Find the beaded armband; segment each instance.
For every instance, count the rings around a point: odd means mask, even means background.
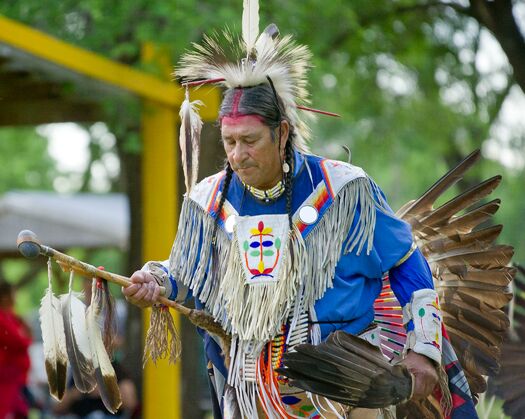
[[[436,291],[432,289],[422,289],[414,292],[410,302],[403,307],[403,320],[405,327],[411,320],[413,324],[413,329],[408,332],[405,349],[405,353],[409,350],[428,357],[440,365],[441,364],[442,342],[442,316]]]

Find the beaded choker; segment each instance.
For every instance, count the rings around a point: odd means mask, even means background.
[[[265,202],[269,202],[278,198],[283,194],[285,190],[284,183],[280,180],[275,186],[267,190],[261,190],[254,187],[246,184],[243,181],[243,184],[248,191],[256,198],[260,200]]]

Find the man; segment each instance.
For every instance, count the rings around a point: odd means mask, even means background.
[[[202,48],[184,57],[177,74],[185,79],[211,79],[227,87],[219,114],[222,140],[227,158],[225,170],[200,182],[186,195],[180,217],[178,231],[169,261],[161,263],[151,262],[130,277],[133,284],[122,291],[129,301],[143,308],[152,305],[159,295],[159,285],[165,286],[169,299],[181,301],[194,297],[197,307],[210,313],[233,338],[227,366],[218,340],[203,331],[217,415],[255,417],[264,414],[269,417],[314,416],[323,409],[339,415],[341,407],[327,400],[306,397],[304,392],[290,387],[284,378],[274,373],[283,353],[299,343],[320,343],[333,331],[341,329],[379,345],[377,329],[373,326],[374,302],[381,290],[383,275],[389,271],[392,288],[403,308],[409,335],[404,362],[415,378],[413,399],[421,399],[430,394],[437,384],[441,360],[441,318],[429,266],[414,244],[409,225],[394,216],[378,186],[358,167],[308,154],[305,139],[307,135],[299,104],[306,99],[306,73],[310,56],[307,49],[286,38],[278,39],[275,25],[271,26],[254,41],[245,34],[241,45],[247,54],[234,64],[219,58],[223,44],[218,39],[207,38]],[[411,316],[422,307],[433,307],[415,323]]]

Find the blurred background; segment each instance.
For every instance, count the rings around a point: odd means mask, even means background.
[[[204,34],[227,26],[240,31],[242,0],[130,0],[125,2],[93,0],[1,0],[0,13],[0,278],[14,286],[16,312],[32,330],[30,388],[33,398],[32,417],[52,417],[62,413],[49,398],[42,364],[37,311],[48,281],[45,260],[28,261],[17,257],[15,242],[19,230],[30,227],[44,243],[107,270],[129,275],[147,260],[167,258],[176,229],[176,219],[183,189],[177,154],[178,109],[184,93],[169,76],[181,54]],[[496,173],[504,176],[496,195],[503,200],[495,221],[505,226],[499,241],[515,246],[515,262],[525,264],[525,241],[522,228],[525,217],[525,1],[504,0],[391,0],[312,0],[292,1],[260,0],[261,29],[271,22],[310,47],[314,55],[310,79],[312,106],[341,114],[341,118],[319,117],[312,125],[312,150],[319,155],[346,160],[345,145],[351,150],[352,163],[363,167],[381,185],[394,209],[421,194],[446,171],[472,151],[480,147],[484,157],[459,190]],[[163,363],[141,369],[142,339],[147,320],[139,310],[120,302],[119,326],[122,343],[116,355],[138,396],[128,416],[204,418],[210,410],[202,345],[192,326],[182,320],[183,359],[177,368]],[[222,168],[223,156],[215,120],[221,91],[205,87],[191,96],[205,101],[202,115],[206,122],[202,139],[201,178]],[[504,417],[502,400],[489,395],[478,406],[481,417]],[[54,267],[54,291],[67,292],[68,275]],[[113,288],[114,297],[121,299],[118,287]],[[75,286],[80,291],[84,285],[80,279]]]

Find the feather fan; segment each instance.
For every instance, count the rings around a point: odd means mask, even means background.
[[[276,370],[280,374],[289,377],[291,385],[322,396],[349,406],[372,408],[388,407],[409,399],[412,393],[412,376],[402,364],[392,365],[388,362],[377,347],[362,339],[342,331],[336,331],[330,335],[326,341],[316,346],[308,344],[299,345],[294,348],[295,352],[288,352],[283,355],[283,367]]]
[[[60,301],[54,296],[50,285],[41,301],[41,306],[39,310],[40,324],[41,324],[45,364],[50,393],[56,400],[60,401],[64,394],[66,385],[67,371],[67,362],[66,341],[60,307]]]
[[[195,108],[203,103],[199,101],[190,102],[188,91],[186,91],[186,97],[181,106],[180,113],[181,123],[179,140],[183,169],[185,180],[186,192],[189,193],[197,181],[200,143],[200,135],[202,127],[202,121]]]
[[[104,293],[104,286],[101,280],[93,278],[91,303],[87,310],[86,320],[87,326],[88,336],[93,357],[93,365],[95,373],[95,377],[102,400],[106,408],[112,413],[116,412],[122,403],[116,375],[105,346],[104,340],[102,336],[101,326],[103,322],[103,313],[107,308],[107,297]]]
[[[96,384],[92,359],[93,357],[87,333],[86,316],[86,306],[70,289],[69,293],[60,297],[61,303],[68,357],[72,371],[75,385],[80,392],[84,393],[88,393],[94,389]]]

